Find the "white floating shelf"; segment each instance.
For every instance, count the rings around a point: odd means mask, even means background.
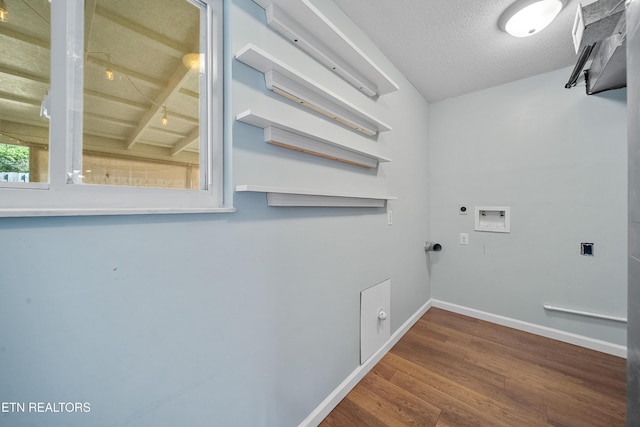
[[[252,44],[248,44],[234,56],[240,61],[264,73],[267,88],[301,105],[311,109],[354,130],[358,131],[368,136],[373,136],[382,131],[390,131],[391,127],[377,119],[338,95],[320,85]]]
[[[265,10],[268,24],[349,83],[369,96],[382,95],[398,90],[399,86],[353,42],[308,0],[291,1],[287,0],[253,0]]]
[[[384,207],[387,200],[393,200],[397,199],[396,197],[384,196],[377,196],[354,194],[349,194],[302,189],[297,189],[276,187],[255,185],[239,185],[235,187],[237,192],[255,192],[266,193],[268,206],[291,207]]]
[[[365,168],[376,168],[380,162],[390,162],[390,159],[345,146],[345,145],[316,136],[302,130],[282,124],[281,122],[272,118],[248,110],[237,115],[236,120],[264,129],[264,136],[265,142],[282,147],[333,160]]]

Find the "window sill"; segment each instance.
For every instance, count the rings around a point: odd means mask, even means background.
[[[232,213],[237,211],[234,207],[223,207],[219,208],[136,208],[104,209],[106,208],[86,209],[52,208],[42,209],[0,209],[0,217],[49,217],[72,216],[92,216],[115,215],[138,215],[161,214],[183,214],[206,213]]]

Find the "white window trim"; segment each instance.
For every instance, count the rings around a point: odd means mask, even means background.
[[[206,176],[208,190],[185,190],[69,183],[74,178],[66,172],[78,168],[82,153],[73,147],[81,147],[82,137],[82,111],[84,39],[84,0],[54,0],[51,9],[51,86],[50,95],[51,109],[49,163],[49,184],[29,183],[18,185],[11,183],[0,184],[0,217],[99,215],[174,213],[233,212],[231,186],[228,182],[231,139],[230,128],[225,126],[228,122],[229,100],[224,94],[231,87],[224,75],[231,70],[229,59],[225,49],[228,44],[228,31],[222,23],[229,21],[222,15],[228,13],[228,1],[214,0],[190,0],[202,4],[208,4],[206,16],[209,42],[208,50],[215,50],[216,55],[207,55],[209,71],[207,82],[208,121],[206,125],[207,141],[201,141],[201,153],[208,156],[208,170],[200,172],[202,177]],[[223,73],[222,80],[218,73]]]

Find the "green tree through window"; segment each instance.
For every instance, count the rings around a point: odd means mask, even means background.
[[[5,144],[0,144],[0,172],[10,172],[29,173],[29,149],[28,147]]]

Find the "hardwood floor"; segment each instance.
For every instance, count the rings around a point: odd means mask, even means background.
[[[626,360],[590,350],[438,309],[431,308],[345,398],[319,426],[323,427],[380,426],[400,426],[409,425],[442,427],[465,426],[501,426],[510,427],[533,426],[609,427],[625,425]]]

